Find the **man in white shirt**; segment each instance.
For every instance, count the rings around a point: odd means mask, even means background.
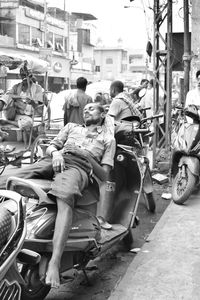
[[[199,107],[200,107],[200,71],[199,69],[196,73],[196,76],[197,84],[195,88],[189,91],[188,92],[186,96],[185,107],[188,107],[190,105],[195,105]]]
[[[154,97],[153,91],[154,93],[153,86],[153,79],[151,79],[148,84],[146,93],[139,103],[139,107],[143,109],[147,108],[151,108],[148,110],[146,110],[146,117],[150,117],[153,116],[153,95]]]

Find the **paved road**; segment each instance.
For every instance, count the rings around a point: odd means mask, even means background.
[[[121,245],[116,246],[110,252],[95,261],[95,263],[98,267],[98,271],[93,271],[88,274],[91,281],[92,285],[88,286],[84,284],[84,277],[82,273],[80,273],[74,282],[63,285],[57,290],[52,290],[46,298],[46,300],[101,300],[108,299],[113,289],[125,273],[129,265],[135,257],[135,254],[131,252],[127,252],[125,248]],[[161,195],[165,189],[168,193],[169,189],[167,185],[163,186],[154,183],[156,198],[156,204],[157,208],[155,214],[149,213],[146,209],[143,202],[139,205],[138,214],[140,220],[140,224],[134,231],[134,241],[133,248],[141,248],[146,239],[168,205],[169,201],[162,199]]]
[[[57,290],[52,290],[46,298],[46,300],[95,300],[101,300],[108,299],[117,282],[122,278],[131,262],[133,261],[135,254],[126,250],[123,245],[118,245],[110,249],[112,250],[94,261],[99,270],[89,272],[88,275],[92,285],[90,286],[85,285],[83,273],[81,271],[77,278],[73,282],[63,285]],[[168,192],[169,188],[167,184],[165,185],[154,184],[154,188],[156,201],[156,212],[153,214],[148,212],[143,201],[139,204],[138,211],[140,222],[139,226],[133,230],[134,238],[133,248],[141,248],[146,239],[160,218],[162,214],[168,205],[169,201],[162,199],[161,195],[164,191]],[[5,172],[14,176],[14,171],[19,168],[9,166]]]

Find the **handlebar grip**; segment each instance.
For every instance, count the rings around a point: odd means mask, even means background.
[[[152,132],[148,129],[134,129],[133,132],[136,133],[144,133],[142,134],[147,133]]]

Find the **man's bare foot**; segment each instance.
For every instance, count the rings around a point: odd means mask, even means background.
[[[55,264],[50,262],[48,268],[46,275],[46,284],[51,286],[51,288],[59,288],[60,284],[60,282],[59,267]]]

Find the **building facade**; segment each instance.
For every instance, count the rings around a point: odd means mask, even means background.
[[[57,92],[68,87],[76,81],[77,77],[85,75],[89,81],[93,81],[94,68],[93,51],[94,46],[91,43],[91,37],[90,28],[85,28],[84,21],[96,20],[96,18],[87,14],[72,13],[71,15],[65,11],[55,8],[45,8],[44,1],[24,0],[14,0],[10,1],[0,0],[0,45],[1,51],[12,54],[20,53],[43,59],[48,61],[50,65],[48,72],[48,89]],[[5,90],[15,83],[18,79],[19,69],[7,72],[6,81],[0,78],[0,88]],[[37,76],[38,82],[44,87],[44,76]],[[76,36],[75,39],[70,40],[73,35]]]

